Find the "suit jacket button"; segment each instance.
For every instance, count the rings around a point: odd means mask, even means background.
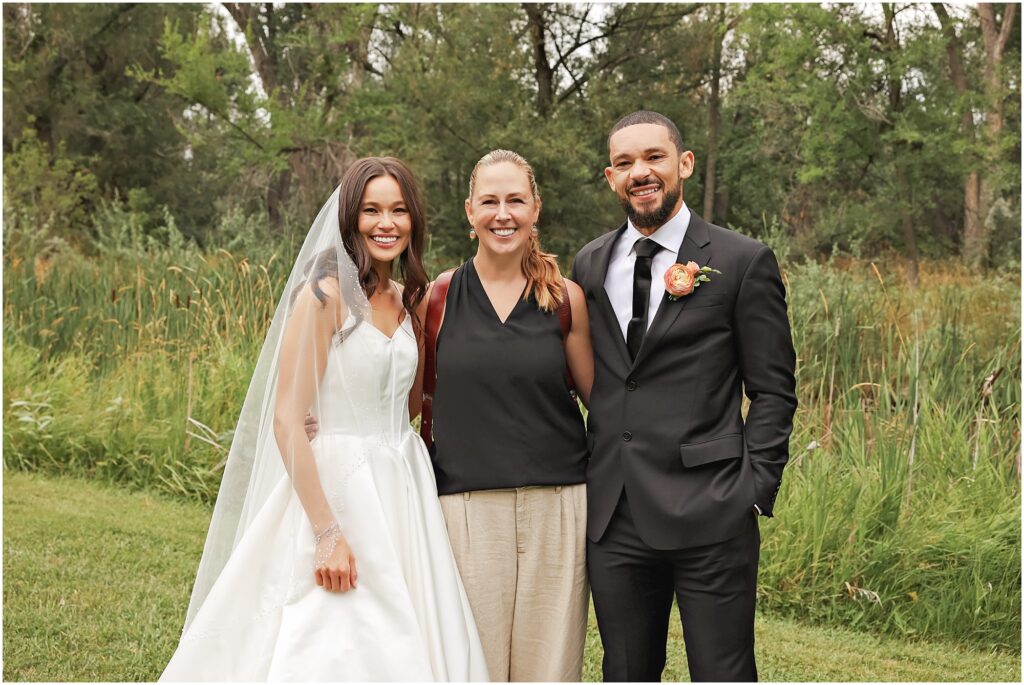
[[[626,384],[626,389],[629,391],[633,391],[637,389],[638,385],[636,381],[632,379],[629,379]]]
[[[632,436],[631,432],[627,431],[622,433],[622,439],[627,442],[631,440]]]

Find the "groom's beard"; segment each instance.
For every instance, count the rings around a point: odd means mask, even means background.
[[[649,229],[657,228],[664,224],[671,215],[681,195],[681,188],[677,185],[671,189],[664,187],[664,198],[660,206],[649,212],[641,212],[635,209],[631,203],[629,193],[632,188],[627,188],[625,197],[620,196],[620,203],[633,225],[638,228]],[[638,183],[634,186],[645,185],[648,183]]]

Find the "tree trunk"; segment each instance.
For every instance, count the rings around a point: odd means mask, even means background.
[[[713,55],[710,98],[709,104],[707,154],[704,191],[703,218],[709,222],[714,222],[714,211],[716,187],[716,172],[721,121],[720,104],[720,93],[722,49],[726,28],[724,24],[725,5],[718,5],[718,10],[713,37]]]
[[[1017,5],[1009,4],[1005,6],[1001,25],[997,24],[994,5],[987,3],[980,3],[978,8],[985,48],[985,76],[984,81],[985,99],[988,109],[986,113],[986,133],[994,139],[1000,135],[1003,127],[1002,98],[1002,81],[1000,72],[1004,50],[1012,28]]]
[[[533,53],[536,79],[537,83],[537,111],[541,118],[547,118],[551,115],[554,94],[553,71],[546,53],[546,44],[547,26],[544,5],[533,3],[524,3],[522,6],[527,15]]]
[[[962,47],[953,22],[942,3],[933,3],[932,6],[941,24],[943,33],[947,40],[947,53],[950,78],[961,100],[961,131],[969,145],[968,172],[964,183],[963,214],[963,223],[961,235],[961,254],[969,263],[976,262],[980,255],[979,247],[984,243],[983,219],[980,208],[981,160],[975,152],[976,135],[972,108],[967,101],[968,86],[962,53]]]
[[[987,216],[994,194],[994,189],[982,170],[999,164],[999,139],[1003,128],[1001,67],[1004,49],[1013,25],[1016,9],[1016,5],[1006,4],[1001,25],[996,20],[994,4],[981,3],[977,9],[980,22],[985,53],[983,88],[985,107],[985,126],[983,132],[983,155],[972,155],[964,191],[964,218],[962,256],[966,263],[974,267],[982,266],[988,261],[990,228],[987,224]],[[960,43],[951,20],[942,3],[932,3],[947,40],[947,51],[951,79],[958,93],[963,97],[968,90]],[[961,116],[961,128],[970,144],[977,141],[972,111],[965,106]]]
[[[716,219],[720,222],[728,221],[730,204],[730,196],[729,187],[725,186],[716,191],[714,207]],[[724,223],[719,224],[724,226]]]
[[[235,21],[246,37],[246,42],[267,97],[273,97],[278,85],[277,78],[275,46],[273,44],[273,3],[264,3],[268,19],[267,24],[268,31],[264,31],[264,27],[258,20],[261,5],[245,3],[226,3],[222,4]]]
[[[263,3],[262,8],[266,14],[266,25],[259,21],[261,5],[244,3],[226,3],[222,4],[245,35],[247,45],[257,72],[267,97],[275,99],[283,105],[288,106],[286,94],[278,87],[274,21],[274,8],[272,3]],[[275,173],[268,178],[263,196],[269,222],[273,230],[279,234],[284,228],[284,220],[282,206],[287,198],[290,181],[290,173],[285,171]]]
[[[912,288],[916,288],[918,284],[919,268],[919,257],[911,205],[913,194],[913,189],[902,160],[907,151],[907,146],[898,140],[892,144],[891,151],[900,198],[898,211],[903,235],[908,281]],[[893,62],[893,56],[899,52],[900,46],[895,24],[895,9],[892,3],[886,3],[883,7],[886,23],[885,39],[889,104],[891,112],[898,115],[903,111],[902,88],[901,78]]]
[[[1001,24],[996,20],[994,4],[980,2],[978,9],[985,52],[985,65],[983,87],[985,107],[984,146],[984,162],[989,169],[1001,165],[999,146],[1003,126],[1001,66],[1004,50],[1012,29],[1017,5],[1005,4]],[[980,174],[978,181],[977,204],[977,231],[968,244],[965,235],[964,257],[969,265],[977,267],[984,266],[988,260],[991,227],[987,221],[989,210],[992,205],[996,190],[988,177]]]
[[[916,240],[913,217],[907,204],[901,201],[899,211],[906,255],[907,277],[910,284],[913,288],[917,287],[919,279],[919,255]],[[904,166],[897,162],[896,167],[897,182],[901,195],[909,200],[911,191],[911,185],[908,180]]]
[[[987,237],[982,214],[982,182],[981,173],[976,170],[969,173],[965,183],[964,198],[964,209],[965,217],[961,249],[961,255],[965,262],[972,266],[977,266],[983,262],[987,253]]]

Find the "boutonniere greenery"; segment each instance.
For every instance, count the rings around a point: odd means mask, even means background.
[[[670,300],[677,300],[692,293],[694,289],[698,287],[705,282],[710,282],[711,278],[708,274],[713,273],[722,274],[719,270],[707,266],[701,267],[692,261],[685,264],[675,263],[665,272],[664,278],[666,291]]]

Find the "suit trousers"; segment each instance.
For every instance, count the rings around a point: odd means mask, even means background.
[[[740,535],[718,543],[676,550],[655,550],[643,542],[635,527],[624,490],[610,523],[599,542],[588,541],[588,567],[597,618],[604,651],[603,671],[604,681],[660,681],[666,660],[666,644],[673,593],[679,606],[689,669],[692,681],[757,681],[754,653],[754,615],[760,539],[757,518],[751,513],[748,525]]]
[[[467,492],[439,497],[456,562],[475,618],[492,681],[580,681],[588,615],[589,591],[586,573],[586,484],[545,486]]]

